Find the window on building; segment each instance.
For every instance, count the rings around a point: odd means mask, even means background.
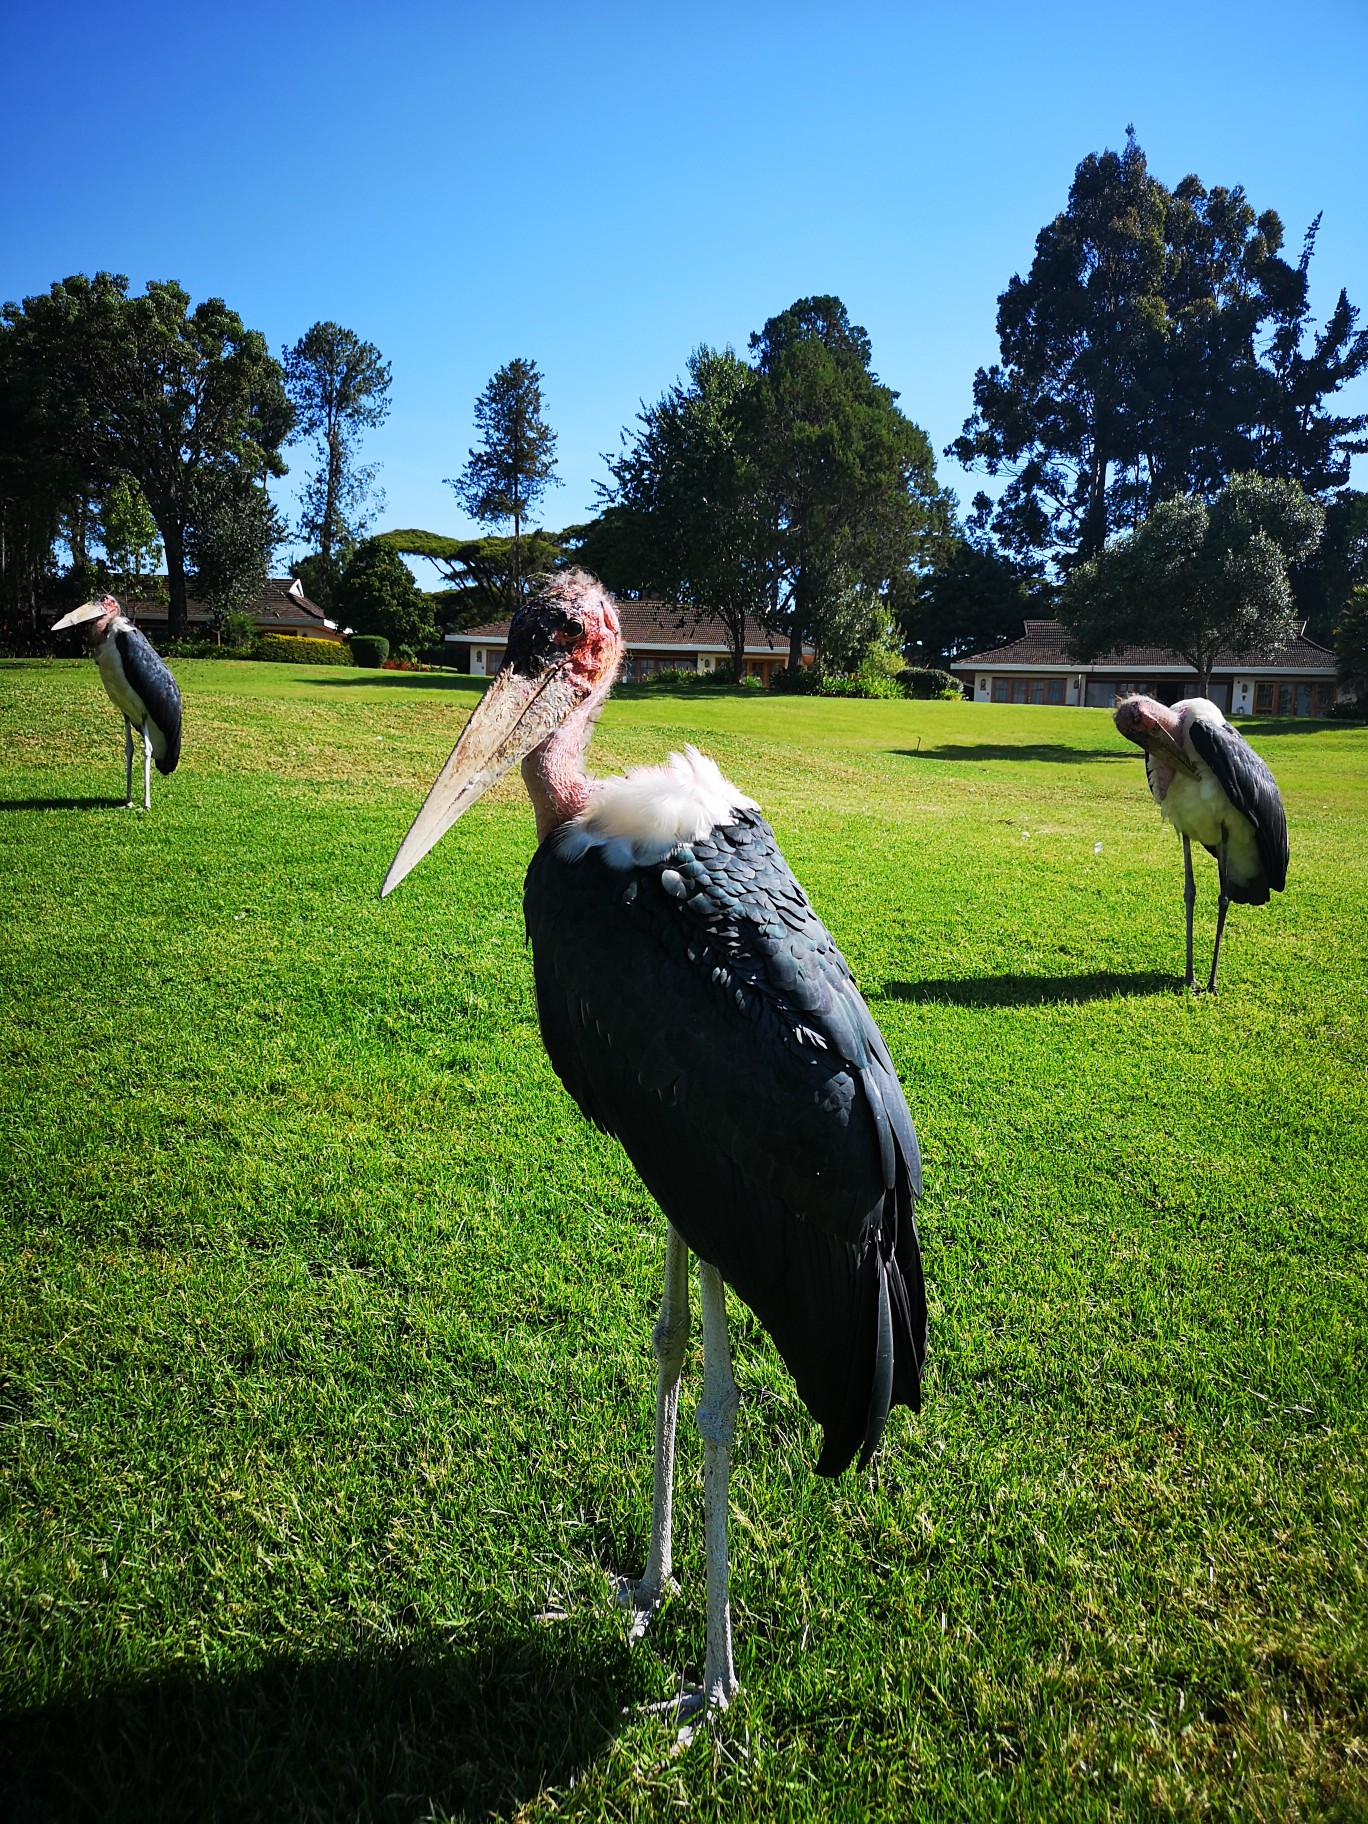
[[[1338,690],[1336,684],[1325,682],[1314,685],[1311,714],[1318,715],[1326,713],[1337,700]]]
[[[1255,685],[1254,707],[1256,714],[1261,713],[1267,714],[1272,712],[1274,705],[1274,684],[1270,681],[1257,681]]]
[[[1063,705],[1065,700],[1065,683],[1063,679],[1050,679],[1047,685],[1047,702],[1052,705]]]
[[[1004,677],[994,677],[992,683],[992,702],[997,703],[1007,703],[1011,701],[1011,680]]]

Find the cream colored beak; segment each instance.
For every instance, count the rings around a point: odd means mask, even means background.
[[[575,703],[562,663],[533,678],[511,670],[502,670],[480,701],[419,810],[386,875],[381,891],[382,900],[401,882],[473,803],[553,732]]]
[[[107,610],[103,603],[95,602],[87,602],[71,611],[53,624],[50,631],[56,632],[68,629],[103,617]]]

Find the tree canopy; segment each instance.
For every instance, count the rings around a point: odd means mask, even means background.
[[[440,594],[442,623],[449,629],[458,629],[488,619],[513,615],[519,599],[519,578],[558,568],[564,564],[568,534],[537,528],[523,535],[519,551],[511,536],[496,535],[470,540],[414,528],[394,530],[377,535],[377,541],[404,555],[422,557],[433,563],[450,588]]]
[[[1080,659],[1091,660],[1133,641],[1167,646],[1181,654],[1198,671],[1198,691],[1205,695],[1218,655],[1247,659],[1265,655],[1293,636],[1298,624],[1289,573],[1291,564],[1314,549],[1323,529],[1324,511],[1292,481],[1247,474],[1234,476],[1209,505],[1194,495],[1181,495],[1162,503],[1138,528],[1074,570],[1062,591],[1060,612]]]
[[[126,277],[101,272],[92,279],[78,274],[3,312],[27,368],[34,425],[60,424],[64,459],[90,489],[124,474],[136,481],[161,533],[168,568],[169,630],[174,638],[185,632],[187,534],[192,522],[197,479],[208,469],[238,470],[257,478],[285,472],[278,452],[293,419],[280,370],[259,333],[249,330],[221,299],[208,299],[192,309],[189,295],[174,281],[150,282],[143,294],[129,296]]]
[[[681,609],[681,619],[716,621],[726,640],[734,678],[743,675],[747,619],[765,620],[771,575],[764,508],[748,468],[743,403],[757,376],[733,351],[701,347],[688,360],[688,381],[674,384],[656,404],[640,412],[637,431],[609,463],[613,481],[606,489],[605,525],[589,543],[598,544],[609,584],[659,596]]]
[[[430,603],[417,584],[400,554],[381,538],[371,538],[356,546],[335,589],[337,614],[351,631],[388,638],[392,649],[416,649],[431,643],[435,636]]]
[[[461,476],[448,482],[465,510],[481,523],[513,522],[514,588],[520,593],[524,571],[521,547],[522,521],[540,500],[548,485],[560,485],[554,472],[556,436],[542,416],[541,376],[535,362],[516,358],[495,374],[475,403],[474,417],[482,442],[470,451]]]
[[[344,561],[383,507],[383,495],[375,491],[376,466],[358,464],[354,457],[362,433],[383,423],[390,410],[391,368],[375,346],[333,321],[317,321],[283,356],[284,384],[296,414],[295,435],[314,439],[317,466],[307,482],[301,502],[299,532],[321,561],[313,580],[323,595],[329,594]]]
[[[964,465],[1009,478],[998,501],[979,496],[977,522],[1016,555],[1047,555],[1065,567],[1100,554],[1110,535],[1139,523],[1162,501],[1188,492],[1209,498],[1236,472],[1256,472],[1295,481],[1314,495],[1345,484],[1350,454],[1364,447],[1365,417],[1336,415],[1326,401],[1368,365],[1368,337],[1345,293],[1319,333],[1309,316],[1308,277],[1315,223],[1295,267],[1282,258],[1283,225],[1272,209],[1257,214],[1241,188],[1207,187],[1190,175],[1170,191],[1152,175],[1130,130],[1123,151],[1089,155],[1076,169],[1066,207],[1038,236],[1028,276],[1013,276],[998,302],[1001,362],[974,377],[975,411],[949,449]]]

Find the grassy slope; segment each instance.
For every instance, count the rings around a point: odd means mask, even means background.
[[[531,822],[512,784],[476,810],[382,910],[376,885],[473,692],[334,670],[185,663],[187,750],[149,818],[104,808],[122,786],[119,729],[88,665],[0,666],[4,1126],[0,1127],[0,1660],[10,1778],[36,1818],[659,1816],[1357,1818],[1368,1808],[1364,1438],[1368,1141],[1368,735],[1318,724],[1257,730],[1290,804],[1294,876],[1283,900],[1232,914],[1218,1002],[1181,998],[1180,854],[1100,712],[623,695],[602,720],[598,764],[638,763],[694,737],[758,798],[864,986],[901,1069],[925,1149],[933,1350],[923,1416],[896,1413],[875,1473],[830,1485],[811,1476],[815,1433],[766,1340],[738,1306],[732,1323],[743,1399],[732,1496],[740,1702],[684,1752],[640,1707],[702,1669],[703,1613],[697,1441],[681,1431],[680,1594],[630,1655],[607,1579],[644,1558],[661,1224],[619,1150],[581,1123],[539,1049],[518,905]],[[1209,946],[1215,882],[1203,860],[1198,919]]]

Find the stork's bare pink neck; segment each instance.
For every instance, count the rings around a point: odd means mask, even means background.
[[[522,761],[522,775],[534,807],[538,842],[586,810],[593,783],[585,768],[585,756],[595,722],[608,693],[606,688],[572,712],[546,740]]]

